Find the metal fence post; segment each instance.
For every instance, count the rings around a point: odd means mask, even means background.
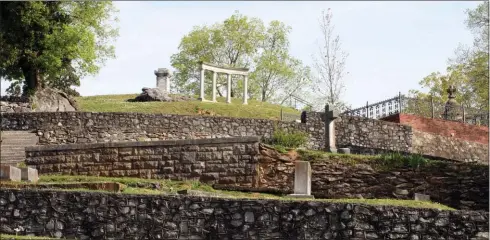
[[[402,99],[401,92],[399,92],[398,100],[399,102],[399,106],[398,104],[399,108],[399,113],[402,113]]]
[[[466,117],[464,104],[462,104],[463,119],[463,123],[466,123]]]
[[[283,121],[283,108],[281,108],[280,111],[280,120]]]
[[[434,114],[435,109],[434,111],[434,105],[433,96],[431,93],[430,97],[431,101],[431,117],[434,118],[435,112]]]
[[[369,118],[369,105],[367,100],[366,105],[366,117]]]

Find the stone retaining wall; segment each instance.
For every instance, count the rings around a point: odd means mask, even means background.
[[[479,239],[488,239],[488,212],[460,211],[442,211],[431,209],[416,209],[399,207],[360,205],[319,202],[227,199],[196,197],[177,197],[157,195],[133,195],[101,193],[0,189],[0,198],[1,232],[15,234],[13,229],[22,227],[20,234],[86,239],[164,239],[168,240],[187,239],[203,240],[208,239],[261,239],[265,240],[280,239],[312,240],[325,239],[460,239],[468,240],[480,236],[487,236]]]
[[[409,114],[395,114],[390,116],[381,119],[381,120],[393,122],[411,126],[414,129],[419,131],[442,136],[446,137],[459,139],[471,142],[475,142],[487,145],[489,144],[489,128],[486,126],[480,126],[471,124],[467,124],[460,122],[434,118],[430,118]]]
[[[275,129],[282,129],[288,131],[302,131],[308,133],[308,142],[306,147],[310,149],[323,150],[325,145],[325,134],[323,118],[323,114],[312,112],[306,114],[306,123],[287,122],[259,119],[198,116],[128,113],[61,112],[43,113],[6,113],[2,114],[1,130],[31,130],[40,133],[40,145],[57,144],[129,141],[154,141],[172,139],[186,139],[217,138],[235,136],[258,136],[267,139],[271,137]],[[346,116],[336,122],[338,146],[353,146],[400,151],[409,151],[411,147],[411,128],[409,127],[387,122]]]
[[[90,175],[95,176],[125,177],[135,177],[180,180],[198,180],[205,183],[236,184],[243,186],[252,186],[256,175],[255,168],[258,157],[258,137],[240,137],[235,138],[185,140],[175,140],[143,142],[96,143],[90,144],[76,144],[53,146],[38,146],[26,148],[26,164],[37,168],[40,174]]]
[[[23,112],[32,112],[31,105],[31,103],[27,102],[14,102],[4,101],[0,101],[0,111],[1,113],[6,112],[6,113]]]
[[[325,160],[311,161],[312,175],[312,194],[319,198],[379,198],[414,199],[414,193],[430,194],[431,200],[458,209],[488,210],[489,188],[489,174],[487,165],[439,162],[435,165],[425,166],[418,169],[408,168],[378,168],[374,162],[348,159],[337,156],[332,156]],[[259,158],[258,179],[257,189],[267,189],[273,192],[292,193],[294,185],[294,162],[283,158],[272,158],[264,155]]]
[[[483,144],[476,142],[466,141],[461,139],[449,137],[418,131],[413,131],[413,151],[428,156],[436,156],[442,159],[448,159],[461,162],[476,162],[488,165],[489,163],[489,148],[488,144]]]

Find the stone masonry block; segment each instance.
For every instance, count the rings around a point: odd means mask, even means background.
[[[194,163],[196,159],[196,153],[194,152],[185,152],[181,153],[181,159],[182,163]]]
[[[15,181],[21,181],[21,171],[19,168],[8,165],[1,165],[0,168],[0,179],[4,180]]]

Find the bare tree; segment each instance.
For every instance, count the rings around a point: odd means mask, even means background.
[[[345,102],[343,102],[341,98],[345,88],[344,78],[345,74],[345,64],[348,54],[341,49],[341,42],[339,36],[334,34],[334,26],[332,22],[332,14],[329,7],[328,12],[322,11],[322,16],[320,20],[320,25],[322,37],[317,56],[313,56],[314,63],[314,67],[316,71],[314,78],[313,92],[318,96],[315,107],[321,107],[327,104],[340,111],[344,111],[347,107]]]

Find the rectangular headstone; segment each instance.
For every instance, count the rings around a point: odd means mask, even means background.
[[[299,161],[295,163],[295,171],[294,190],[294,194],[309,195],[311,195],[311,167],[309,162],[305,161]]]
[[[39,179],[38,172],[38,170],[33,168],[28,167],[26,168],[21,168],[21,179],[25,181],[32,182],[36,183]]]
[[[21,171],[19,168],[8,165],[1,165],[0,168],[0,179],[4,180],[15,181],[21,181]]]
[[[430,201],[430,195],[421,194],[419,193],[415,193],[414,196],[414,200],[419,201]]]

